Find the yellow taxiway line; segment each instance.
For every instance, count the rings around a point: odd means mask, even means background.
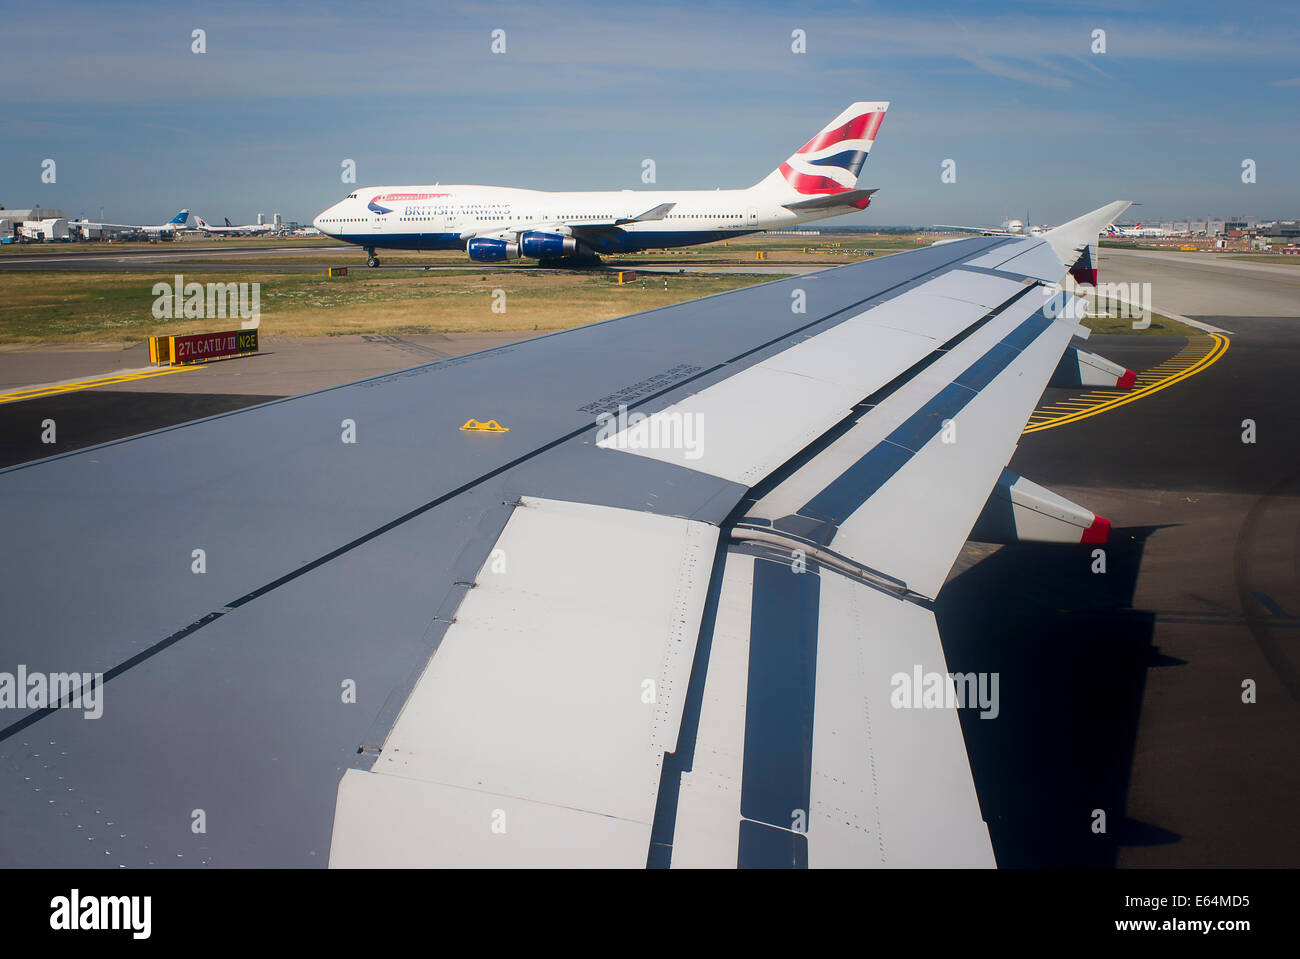
[[[1091,417],[1129,403],[1164,389],[1190,377],[1214,364],[1229,349],[1230,339],[1223,334],[1211,333],[1209,347],[1197,356],[1199,339],[1190,344],[1175,358],[1136,376],[1135,389],[1128,391],[1094,391],[1084,395],[1046,405],[1036,410],[1023,432],[1027,434],[1060,426]]]
[[[177,366],[152,370],[146,370],[65,383],[41,386],[0,394],[0,404],[19,401],[123,383],[191,370],[197,368],[192,366]]]

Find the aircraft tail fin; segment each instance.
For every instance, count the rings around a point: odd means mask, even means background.
[[[852,192],[889,106],[889,101],[860,101],[850,105],[816,135],[758,184],[753,189],[785,195],[794,199]],[[864,208],[870,203],[869,196],[862,196],[848,205]]]
[[[231,227],[232,225],[228,217],[224,217],[224,225],[227,227]]]
[[[167,222],[170,225],[175,225],[180,226],[185,224],[188,219],[190,211],[187,209],[183,209]]]

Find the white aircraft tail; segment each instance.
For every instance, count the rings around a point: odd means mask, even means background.
[[[831,204],[865,208],[869,203],[869,191],[856,191],[856,183],[889,105],[889,101],[861,101],[850,105],[815,136],[752,189],[793,201],[786,206],[804,205],[808,201],[816,201],[818,206],[827,205],[826,198],[839,194],[856,193],[853,197],[841,197],[842,203]]]

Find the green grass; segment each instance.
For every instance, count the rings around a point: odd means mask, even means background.
[[[1300,255],[1290,255],[1262,253],[1258,254],[1241,254],[1228,256],[1224,258],[1236,260],[1259,263],[1295,265],[1300,265]]]
[[[1083,323],[1088,329],[1097,334],[1156,335],[1171,335],[1196,336],[1203,335],[1203,332],[1178,321],[1153,312],[1150,317],[1150,327],[1136,330],[1133,326],[1135,319],[1131,317],[1118,317],[1110,316],[1084,319]]]
[[[772,280],[773,275],[695,273],[670,275],[665,289],[664,277],[646,277],[646,282],[618,285],[613,274],[545,271],[536,269],[487,272],[470,269],[432,273],[381,270],[351,272],[347,277],[330,279],[322,273],[184,273],[185,282],[259,282],[262,329],[265,334],[299,336],[392,332],[479,332],[568,328]],[[0,343],[135,342],[152,335],[172,335],[238,327],[238,319],[155,319],[153,284],[172,281],[171,274],[50,272],[7,272],[0,276]],[[494,290],[505,290],[505,313],[494,312]]]

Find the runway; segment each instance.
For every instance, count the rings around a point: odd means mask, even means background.
[[[1103,248],[1100,252],[1100,278],[1104,283],[1150,282],[1152,301],[1164,309],[1189,316],[1250,317],[1294,317],[1300,314],[1300,264],[1254,263],[1241,259],[1242,254],[1201,253],[1129,250]]]
[[[254,259],[271,256],[300,255],[313,252],[312,248],[298,246],[276,247],[206,246],[193,248],[181,243],[179,249],[169,244],[165,248],[127,251],[110,249],[60,252],[39,251],[0,254],[0,271],[62,271],[85,272],[153,270],[176,264],[185,265],[199,261],[232,258]],[[242,264],[225,264],[229,269],[248,269]],[[302,269],[321,269],[314,265]],[[328,252],[343,252],[328,248]]]
[[[0,255],[0,272],[133,272],[158,273],[202,267],[203,272],[235,273],[253,270],[290,273],[320,273],[331,267],[346,267],[361,274],[397,271],[409,272],[506,271],[525,269],[545,269],[534,263],[488,264],[471,262],[385,263],[373,271],[365,266],[365,253],[356,247],[333,246],[317,247],[205,246],[192,248],[184,244],[158,249],[130,250],[82,250],[18,252]],[[645,273],[713,272],[778,276],[814,272],[837,264],[820,264],[756,262],[752,265],[720,262],[703,257],[694,262],[640,261],[635,258],[607,260],[601,268],[607,272],[632,269]],[[288,256],[313,259],[317,262],[281,263],[258,262]]]

